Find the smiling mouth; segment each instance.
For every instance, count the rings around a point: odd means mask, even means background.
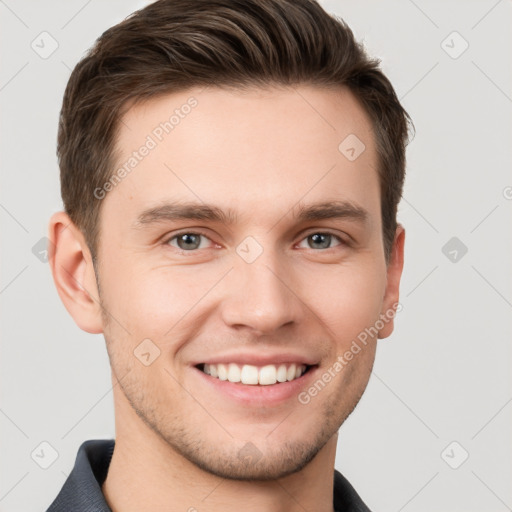
[[[252,365],[239,365],[235,363],[219,364],[208,364],[202,363],[195,366],[200,370],[211,377],[224,381],[228,381],[232,383],[239,383],[243,385],[264,386],[293,381],[301,377],[310,370],[314,366],[310,365],[291,363],[286,363],[275,365],[256,366]]]

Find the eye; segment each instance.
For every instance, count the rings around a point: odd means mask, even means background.
[[[309,248],[316,249],[327,249],[332,248],[331,243],[334,239],[338,241],[338,245],[345,245],[345,242],[339,237],[333,234],[329,233],[320,232],[316,232],[309,235],[305,238],[303,240],[308,242]]]
[[[203,243],[201,239],[208,240],[210,239],[204,235],[200,233],[188,232],[182,232],[168,239],[166,243],[181,250],[186,251],[193,251],[193,250],[205,248]],[[172,243],[176,241],[176,244]]]
[[[191,252],[201,249],[209,248],[208,242],[213,243],[206,235],[196,232],[181,232],[170,237],[164,243],[172,246],[182,251]],[[326,232],[316,232],[310,234],[302,240],[298,247],[305,247],[300,245],[307,241],[308,248],[315,249],[330,249],[342,245],[348,245],[339,236]],[[334,241],[338,243],[333,245]]]

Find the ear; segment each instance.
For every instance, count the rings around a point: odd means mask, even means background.
[[[394,317],[397,311],[400,311],[401,307],[399,304],[399,286],[403,268],[404,260],[405,229],[399,223],[396,230],[389,262],[387,268],[387,282],[381,314],[384,324],[383,328],[379,330],[378,338],[386,338],[392,334],[394,327]]]
[[[103,325],[98,290],[90,251],[81,232],[73,223],[67,214],[61,211],[52,215],[49,224],[49,262],[55,284],[59,295],[65,307],[76,323],[82,330],[94,334],[103,333]]]

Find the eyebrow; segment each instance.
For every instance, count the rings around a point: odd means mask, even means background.
[[[235,211],[231,209],[224,210],[214,205],[191,202],[181,203],[167,203],[144,210],[137,218],[134,224],[135,229],[157,223],[178,220],[201,220],[220,223],[231,226],[237,222],[238,217]],[[324,220],[329,219],[345,219],[366,224],[369,218],[369,212],[362,207],[349,201],[327,201],[308,205],[301,203],[295,207],[297,212],[294,218],[299,222]]]

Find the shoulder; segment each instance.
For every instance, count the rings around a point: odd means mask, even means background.
[[[334,484],[333,503],[336,512],[371,512],[351,484],[339,471],[335,470],[334,473]]]
[[[79,448],[73,468],[58,495],[47,510],[47,512],[66,512],[70,510],[77,512],[112,512],[105,500],[101,487],[106,477],[112,456],[115,443],[114,439],[108,440],[88,440],[83,442]]]

